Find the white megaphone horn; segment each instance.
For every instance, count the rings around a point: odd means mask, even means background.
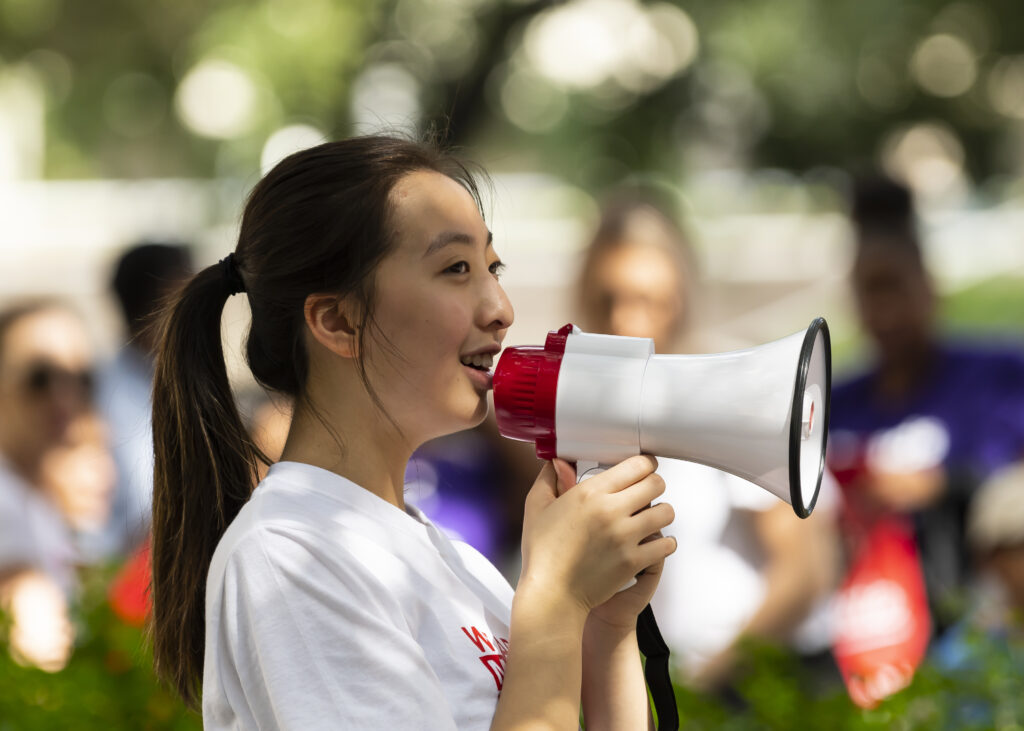
[[[791,504],[798,517],[807,517],[814,508],[821,482],[828,427],[831,375],[830,337],[825,319],[816,318],[806,330],[757,347],[725,353],[701,355],[655,355],[652,339],[583,333],[571,324],[549,334],[544,346],[509,347],[503,352],[492,377],[498,430],[506,437],[534,442],[540,459],[562,458],[582,464],[607,465],[641,453],[705,464],[749,480]]]

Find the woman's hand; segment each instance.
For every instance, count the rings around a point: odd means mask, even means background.
[[[660,579],[664,563],[664,558],[645,568],[637,578],[635,584],[614,594],[611,598],[592,609],[588,618],[588,625],[598,623],[613,631],[631,632],[636,629],[637,617],[651,601]],[[673,536],[666,539],[659,532],[648,537],[648,541],[659,539],[673,542],[669,553],[675,552],[676,540]]]
[[[624,584],[642,571],[650,570],[601,612],[602,620],[635,625],[636,616],[646,605],[656,586],[664,558],[675,550],[675,539],[660,536],[658,532],[672,522],[674,514],[669,504],[650,505],[665,489],[664,481],[654,471],[658,463],[652,456],[634,456],[575,486],[575,472],[567,462],[557,459],[545,466],[527,497],[524,522],[522,583],[528,586],[543,585],[548,593],[562,590],[587,613],[614,598]]]
[[[644,509],[665,490],[664,482],[654,472],[656,460],[638,455],[576,486],[574,469],[561,459],[545,465],[526,498],[522,547],[523,567],[511,612],[511,643],[503,686],[491,729],[550,728],[577,728],[582,697],[588,728],[645,728],[648,719],[647,698],[634,631],[636,619],[657,582],[656,576],[642,577],[625,600],[608,602],[632,577],[650,566],[656,574],[664,558],[676,548],[673,539],[646,540],[671,522],[673,515],[668,505]],[[633,624],[630,632],[609,632],[589,617],[593,609],[608,603],[607,617]],[[583,672],[584,657],[590,670]]]
[[[664,564],[664,558],[645,568],[635,579],[635,583],[625,589],[618,591],[609,599],[592,610],[587,620],[588,632],[605,631],[628,633],[635,630],[637,617],[650,602],[658,585]],[[561,460],[556,460],[555,465],[558,476],[558,495],[562,495],[575,485],[575,473],[569,465]],[[664,538],[659,531],[644,538],[643,542]],[[666,504],[658,510],[668,510],[670,516],[669,523],[674,519],[674,510],[670,505]],[[672,536],[673,546],[671,552],[675,551],[677,540]]]

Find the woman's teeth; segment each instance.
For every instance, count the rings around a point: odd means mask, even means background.
[[[468,366],[483,370],[488,370],[492,367],[493,356],[489,354],[479,354],[477,355],[467,356],[460,359],[462,364]]]

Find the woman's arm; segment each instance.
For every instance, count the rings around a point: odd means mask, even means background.
[[[502,690],[491,727],[493,731],[512,729],[578,729],[582,676],[582,636],[587,614],[586,608],[557,592],[547,591],[541,586],[525,585],[521,581],[513,603],[509,652]]]
[[[584,667],[582,697],[583,712],[589,731],[649,728],[652,722],[646,686],[635,627],[627,630],[602,626],[593,619],[589,619],[584,632],[583,659]]]
[[[570,603],[560,607],[539,592],[534,600],[525,593],[518,593],[513,609],[513,628],[508,662],[502,692],[492,729],[518,728],[577,729],[581,697],[588,731],[646,728],[650,720],[649,704],[635,628],[612,627],[592,615],[588,616]]]
[[[663,559],[644,569],[634,585],[617,593],[590,613],[585,629],[583,650],[584,670],[582,696],[584,714],[589,731],[654,728],[636,633],[637,617],[649,603],[658,584],[664,563]],[[667,506],[657,508],[671,513],[671,507]],[[660,533],[646,540],[661,539]]]

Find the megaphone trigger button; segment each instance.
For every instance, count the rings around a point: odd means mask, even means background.
[[[801,417],[801,440],[806,440],[810,438],[814,431],[814,426],[816,411],[816,400],[813,393],[809,389],[805,391],[803,399],[803,413]]]

